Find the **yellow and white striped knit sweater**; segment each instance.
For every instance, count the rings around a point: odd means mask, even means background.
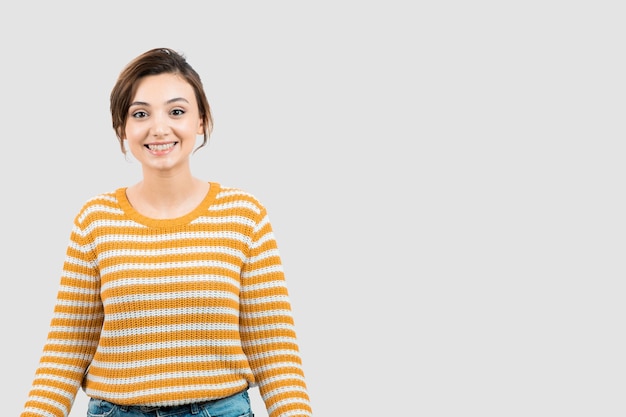
[[[271,417],[312,416],[280,257],[266,210],[253,196],[243,191],[211,183],[207,197],[193,212],[180,218],[164,220],[147,218],[135,211],[127,200],[124,188],[98,196],[86,202],[76,217],[70,239],[49,334],[22,417],[45,416],[67,416],[81,383],[86,395],[122,405],[176,405],[225,397],[257,384]]]

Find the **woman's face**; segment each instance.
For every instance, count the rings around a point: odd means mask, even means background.
[[[174,172],[178,169],[189,169],[189,157],[195,147],[197,135],[204,134],[203,122],[200,116],[193,88],[189,83],[179,76],[174,74],[165,73],[147,76],[139,80],[136,93],[131,102],[125,129],[125,139],[129,150],[142,165],[144,174],[168,172]]]

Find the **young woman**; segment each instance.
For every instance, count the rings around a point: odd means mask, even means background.
[[[212,115],[200,78],[182,55],[170,49],[157,48],[138,56],[122,70],[110,96],[112,123],[123,152],[129,151],[142,164],[142,181],[89,199],[75,217],[49,334],[22,417],[68,416],[79,386],[89,397],[88,416],[133,416],[196,415],[228,417],[252,416],[247,389],[258,386],[270,417],[312,416],[280,256],[265,207],[250,193],[193,177],[189,158],[196,149],[196,138],[202,134],[204,147],[212,129]]]

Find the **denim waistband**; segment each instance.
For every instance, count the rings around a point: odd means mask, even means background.
[[[158,412],[158,416],[165,416],[185,413],[186,412],[193,414],[198,414],[203,406],[209,405],[220,400],[212,400],[210,401],[205,401],[173,406],[152,406],[134,405],[130,406],[126,405],[120,405],[118,406],[121,411],[126,412],[136,410],[141,413]]]
[[[222,413],[224,409],[228,410],[231,408],[235,410],[244,412],[242,415],[253,415],[251,414],[245,414],[245,410],[250,410],[250,403],[247,386],[243,390],[229,396],[212,400],[199,401],[180,405],[163,406],[151,405],[126,405],[116,404],[103,399],[98,399],[90,398],[89,411],[92,415],[102,416],[105,411],[115,407],[124,414],[152,417],[186,416],[200,414],[207,410],[212,414],[214,412]]]

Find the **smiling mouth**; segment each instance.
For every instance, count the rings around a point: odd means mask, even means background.
[[[159,144],[148,144],[144,145],[146,148],[152,151],[160,152],[168,150],[174,147],[178,142],[169,142],[171,143]]]

